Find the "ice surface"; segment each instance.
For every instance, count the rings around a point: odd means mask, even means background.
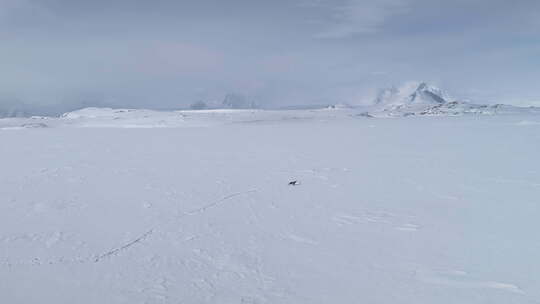
[[[540,303],[540,220],[540,115],[524,112],[492,116],[370,118],[353,109],[278,111],[242,110],[162,112],[103,109],[87,109],[58,118],[0,119],[0,257],[0,303],[425,303]],[[297,187],[287,185],[294,180],[301,182]]]

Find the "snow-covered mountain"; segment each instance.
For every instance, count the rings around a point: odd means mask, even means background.
[[[470,114],[484,114],[488,115],[521,113],[530,112],[540,113],[540,108],[530,107],[526,108],[500,104],[478,104],[455,99],[444,91],[425,82],[409,82],[401,86],[382,89],[370,105],[354,106],[341,103],[330,105],[313,105],[313,104],[282,107],[273,110],[314,110],[318,109],[331,110],[340,110],[340,112],[361,112],[353,115],[372,117],[432,116],[452,116]],[[93,123],[114,120],[121,120],[123,125],[126,120],[131,120],[137,125],[141,122],[155,121],[157,117],[159,122],[165,116],[168,121],[172,116],[175,123],[179,112],[170,110],[164,111],[137,109],[114,109],[106,106],[102,103],[88,102],[68,103],[49,105],[30,105],[17,100],[0,100],[0,118],[16,118],[38,116],[56,117],[60,116],[64,119],[74,118],[91,121]],[[225,96],[224,100],[199,100],[190,105],[189,110],[249,110],[260,109],[259,105],[254,98],[241,94],[231,94]]]
[[[414,82],[410,82],[398,88],[394,87],[381,90],[375,101],[375,105],[383,105],[387,107],[395,107],[417,105],[431,105],[442,104],[450,101],[451,99],[447,94],[440,89],[424,82],[418,83]]]
[[[489,115],[507,113],[512,113],[539,110],[534,108],[523,108],[507,105],[497,104],[493,105],[477,104],[465,101],[456,100],[444,91],[425,82],[410,82],[400,87],[394,87],[381,90],[374,101],[368,112],[372,116],[411,116],[416,115],[439,116],[473,114],[485,114]]]

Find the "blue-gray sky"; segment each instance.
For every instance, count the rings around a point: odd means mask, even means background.
[[[378,88],[413,80],[424,80],[444,88],[454,96],[484,102],[540,102],[540,1],[536,0],[284,0],[200,0],[196,1],[152,0],[0,0],[0,99],[14,99],[36,104],[93,100],[136,107],[173,107],[184,106],[196,100],[220,100],[227,92],[240,92],[254,97],[266,105],[349,102],[360,103],[370,98]]]

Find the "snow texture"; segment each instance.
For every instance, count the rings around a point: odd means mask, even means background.
[[[533,110],[507,111],[505,115],[473,115],[379,119],[358,109],[341,108],[291,111],[219,110],[164,112],[89,108],[56,118],[0,119],[0,228],[0,303],[390,303],[485,303],[540,303],[540,238],[540,204],[540,115]],[[434,102],[429,104],[448,110],[449,103]]]

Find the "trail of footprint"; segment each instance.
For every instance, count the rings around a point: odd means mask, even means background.
[[[90,263],[88,262],[98,263],[104,260],[118,255],[124,251],[131,249],[136,245],[145,241],[158,229],[155,227],[136,238],[124,244],[107,251],[91,257],[82,257],[80,256],[72,258],[61,257],[49,259],[42,259],[38,257],[26,260],[20,260],[14,261],[7,259],[4,261],[0,262],[0,266],[4,266],[8,267],[28,265],[36,266],[45,265],[65,264],[74,263]],[[21,239],[28,239],[32,241],[43,241],[45,246],[49,248],[53,246],[58,242],[63,240],[65,236],[61,233],[56,233],[43,240],[43,236],[35,234],[34,235],[10,236],[0,238],[0,242],[9,243]],[[248,190],[250,191],[239,192],[228,195],[219,200],[194,210],[186,212],[179,217],[173,219],[171,222],[175,222],[181,217],[194,215],[199,213],[203,213],[209,209],[216,207],[225,202],[237,196],[253,193],[258,191],[256,190]],[[188,241],[194,238],[185,240]]]

